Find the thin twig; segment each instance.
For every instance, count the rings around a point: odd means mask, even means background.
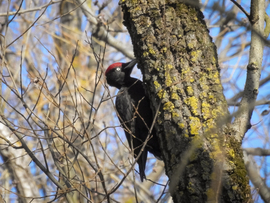
[[[249,20],[250,20],[250,16],[240,4],[234,0],[231,0],[242,12],[246,15]]]
[[[52,1],[50,1],[50,3],[46,6],[44,10],[41,14],[28,28],[19,36],[9,44],[5,47],[8,48],[10,46],[20,38],[27,32],[29,31],[27,30],[30,30],[41,17],[45,12],[49,6],[49,4],[50,6]]]

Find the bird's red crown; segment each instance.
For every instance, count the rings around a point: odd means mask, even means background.
[[[118,62],[116,63],[115,63],[109,66],[106,71],[105,73],[105,77],[109,71],[117,67],[122,67],[122,63]]]

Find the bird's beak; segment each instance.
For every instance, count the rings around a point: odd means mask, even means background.
[[[123,66],[123,71],[128,74],[131,74],[133,68],[137,62],[136,59],[133,60],[127,63],[123,64],[123,65],[122,68]]]

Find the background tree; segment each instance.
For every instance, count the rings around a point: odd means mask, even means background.
[[[82,202],[118,202],[135,201],[152,202],[156,201],[171,202],[170,196],[162,164],[150,156],[148,163],[147,180],[142,185],[138,180],[138,173],[132,169],[134,164],[123,133],[115,116],[113,104],[115,89],[108,89],[104,81],[103,72],[109,64],[129,58],[134,58],[130,38],[122,23],[122,13],[118,2],[112,1],[25,1],[1,1],[0,11],[1,49],[1,134],[0,201],[39,202],[57,201]],[[201,1],[191,5],[175,2],[137,2],[121,1],[125,23],[130,31],[136,56],[150,95],[151,95],[153,108],[160,111],[157,121],[165,156],[166,172],[169,178],[177,181],[170,181],[170,189],[176,202],[179,195],[183,197],[206,199],[219,198],[217,191],[222,192],[223,200],[233,198],[238,201],[251,200],[247,184],[240,146],[243,137],[244,158],[251,184],[253,199],[260,203],[260,197],[267,202],[269,198],[269,142],[269,112],[268,103],[269,62],[267,57],[263,57],[263,64],[259,66],[262,55],[262,42],[267,45],[264,49],[263,55],[268,56],[269,17],[264,13],[269,11],[268,1]],[[219,79],[219,67],[225,96],[229,105],[228,113]],[[218,59],[215,47],[208,35],[207,26],[217,47]],[[205,26],[199,9],[203,11],[206,22]],[[185,192],[184,196],[176,190],[180,189]],[[229,187],[218,187],[226,183]],[[232,124],[226,125],[233,117]],[[224,176],[229,178],[222,182]]]

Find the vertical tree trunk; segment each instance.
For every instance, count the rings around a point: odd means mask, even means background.
[[[156,128],[158,129],[161,147],[163,151],[166,172],[170,181],[170,191],[175,202],[247,202],[251,198],[246,171],[242,157],[241,142],[235,139],[234,132],[228,123],[230,122],[226,101],[224,97],[220,78],[216,48],[212,41],[200,10],[196,7],[198,1],[189,1],[190,5],[171,0],[163,1],[136,1],[124,0],[120,2],[124,13],[124,22],[130,33],[134,47],[134,52],[139,63],[139,67],[142,71],[148,92],[154,109],[159,111]],[[160,110],[158,107],[161,101]]]

